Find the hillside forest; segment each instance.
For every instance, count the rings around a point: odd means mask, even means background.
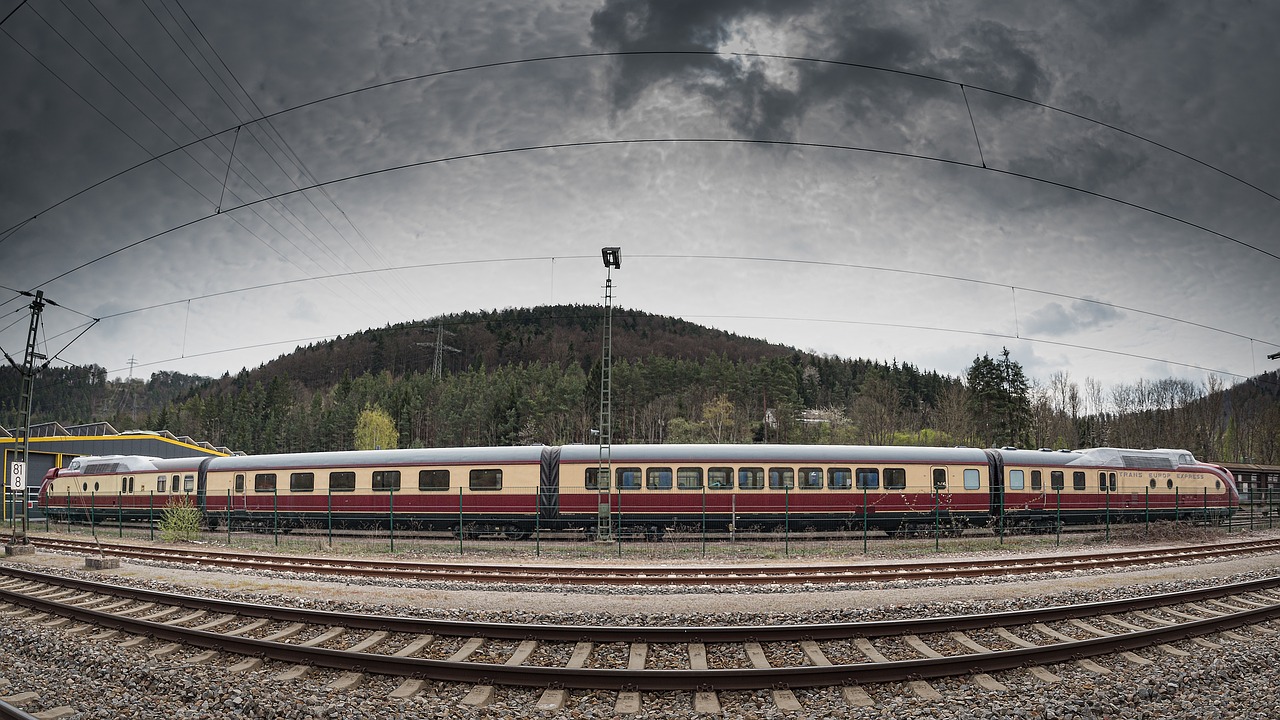
[[[887,363],[820,355],[641,312],[615,310],[612,337],[613,443],[811,443],[1006,446],[1061,449],[1099,446],[1184,448],[1209,461],[1280,463],[1280,373],[1271,372],[1231,386],[1212,378],[1202,385],[1176,377],[1110,386],[1058,372],[1046,381],[1031,380],[1010,352],[975,358],[963,377],[946,376],[899,361]],[[49,368],[37,380],[33,422],[57,421],[65,425],[106,420],[118,429],[162,429],[251,454],[354,449],[362,416],[390,423],[376,444],[400,447],[596,443],[600,417],[602,317],[598,307],[552,306],[459,314],[370,330],[301,348],[257,368],[214,379],[161,371],[144,380],[109,380],[102,366]],[[0,368],[0,425],[13,429],[20,421],[18,371]]]

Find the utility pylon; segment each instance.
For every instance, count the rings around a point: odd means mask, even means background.
[[[599,437],[600,441],[597,474],[598,513],[596,534],[599,541],[609,540],[612,530],[612,517],[611,486],[612,482],[611,449],[612,426],[611,419],[611,342],[612,290],[611,269],[620,269],[620,247],[607,247],[602,249],[602,256],[607,275],[605,288],[603,333],[602,344],[600,419]]]
[[[444,329],[442,320],[438,320],[437,326],[434,330],[436,336],[434,344],[434,358],[432,374],[434,380],[441,380],[443,369],[443,356],[446,351],[460,354],[461,350],[445,344],[444,340],[446,336],[453,336],[453,333]],[[415,343],[419,346],[426,347],[433,345],[428,343]],[[428,328],[428,332],[433,331]]]
[[[33,296],[29,293],[22,293],[34,297],[30,306],[31,316],[23,363],[21,367],[5,352],[5,356],[9,363],[20,371],[22,378],[19,408],[22,416],[21,439],[21,461],[25,468],[29,468],[29,441],[35,377],[48,365],[36,366],[36,360],[47,360],[46,356],[37,352],[36,347],[40,317],[46,302],[43,291],[37,290]],[[20,534],[14,526],[12,532],[13,544],[29,545],[27,536],[29,512],[27,500],[28,492],[24,487],[19,491],[22,510],[22,525]],[[16,525],[16,512],[10,525]]]

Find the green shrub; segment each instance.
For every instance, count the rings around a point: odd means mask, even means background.
[[[199,508],[195,507],[190,496],[171,497],[166,504],[159,525],[161,532],[161,539],[165,542],[191,541],[199,537],[202,520],[202,514]]]

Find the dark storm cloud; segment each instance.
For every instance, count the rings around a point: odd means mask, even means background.
[[[827,29],[820,38],[807,34],[793,39],[804,47],[764,48],[760,51],[907,71],[984,85],[1021,96],[1034,97],[1046,95],[1049,81],[1033,50],[1034,38],[990,20],[963,22],[944,16],[934,23],[905,22],[891,11],[866,4],[748,0],[690,3],[673,0],[606,0],[605,7],[593,14],[591,40],[602,49],[624,52],[668,51],[687,52],[720,52],[732,38],[735,24],[749,20],[784,29],[791,20]],[[954,86],[824,63],[793,63],[786,84],[769,78],[760,61],[722,56],[675,55],[620,57],[609,88],[617,111],[629,110],[648,89],[672,82],[686,91],[702,95],[728,116],[731,127],[751,138],[788,139],[810,108],[819,103],[839,103],[849,118],[899,115],[904,106],[917,105],[929,97],[956,94]],[[951,36],[940,43],[938,32]]]
[[[1035,336],[1057,337],[1071,335],[1087,330],[1100,328],[1112,324],[1124,316],[1119,310],[1108,305],[1082,300],[1077,300],[1072,302],[1069,308],[1055,302],[1050,303],[1031,314],[1026,320],[1023,327],[1025,333]]]

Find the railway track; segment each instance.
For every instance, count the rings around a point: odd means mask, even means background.
[[[1154,661],[1135,652],[1188,654],[1170,643],[1187,640],[1206,649],[1249,639],[1234,631],[1273,635],[1269,622],[1280,616],[1280,577],[1114,601],[987,614],[847,623],[732,626],[604,626],[492,623],[330,612],[238,602],[109,585],[6,566],[0,569],[0,623],[37,624],[143,652],[147,658],[178,657],[184,665],[223,663],[227,672],[268,671],[281,681],[299,678],[315,667],[342,672],[328,684],[335,690],[353,687],[371,673],[405,678],[391,696],[410,697],[431,680],[470,685],[464,705],[487,705],[500,685],[543,689],[538,708],[554,710],[565,704],[571,690],[616,692],[616,712],[636,712],[646,691],[688,691],[700,712],[718,712],[717,692],[737,690],[768,690],[780,710],[802,710],[793,688],[836,688],[852,706],[873,702],[864,685],[901,681],[922,698],[938,693],[927,680],[962,675],[990,691],[1004,688],[990,673],[1024,668],[1038,679],[1054,683],[1053,664],[1072,662],[1096,672],[1107,672],[1090,658],[1113,656],[1117,661],[1145,665]]]
[[[635,566],[621,567],[442,563],[351,558],[295,557],[242,552],[128,546],[33,536],[30,541],[39,549],[89,555],[103,555],[138,560],[290,573],[388,578],[409,581],[493,582],[543,584],[660,585],[682,586],[699,585],[853,583],[936,579],[1078,571],[1239,556],[1280,551],[1280,538],[1150,549],[1098,552],[1085,556],[1026,557],[909,562],[770,566],[719,566],[701,567]]]

